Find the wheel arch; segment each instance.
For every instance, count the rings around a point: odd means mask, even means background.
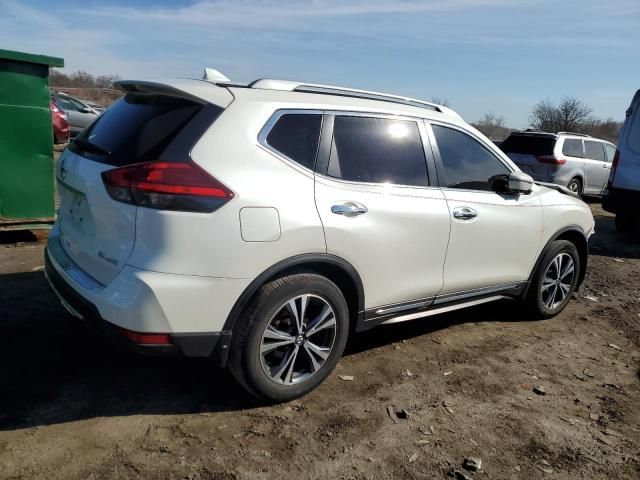
[[[588,240],[582,228],[577,225],[572,225],[564,228],[558,231],[553,235],[549,239],[541,251],[529,276],[527,286],[523,292],[522,297],[524,298],[527,294],[532,281],[533,277],[538,269],[541,262],[552,243],[557,240],[565,240],[569,241],[575,245],[579,255],[580,263],[580,270],[578,276],[577,290],[585,279],[588,260]]]
[[[315,254],[303,254],[294,256],[281,261],[268,268],[253,280],[240,296],[229,313],[224,325],[224,331],[233,331],[245,307],[256,292],[265,284],[273,280],[293,273],[308,272],[317,273],[326,277],[337,285],[345,297],[349,310],[351,325],[355,325],[358,318],[364,310],[364,287],[360,276],[355,268],[347,261],[336,255],[317,253]]]
[[[580,190],[579,194],[584,194],[585,184],[585,176],[583,171],[574,171],[570,177],[567,186],[572,180],[576,179],[579,181],[580,185]]]

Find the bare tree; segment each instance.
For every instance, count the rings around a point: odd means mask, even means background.
[[[579,132],[581,133],[592,120],[591,115],[592,109],[581,101],[573,97],[564,97],[558,106],[556,106],[548,100],[544,100],[535,105],[530,115],[529,120],[532,127],[537,130],[552,132],[564,131]]]
[[[435,97],[431,98],[430,102],[435,104],[447,107],[450,107],[451,105],[448,99],[447,99],[443,97]]]
[[[610,118],[606,120],[594,119],[589,120],[585,125],[582,133],[588,134],[594,137],[607,140],[613,143],[617,143],[619,138],[620,131],[624,123]]]
[[[118,75],[106,75],[96,76],[84,71],[78,71],[67,74],[55,69],[50,69],[49,80],[51,85],[57,87],[84,88],[113,88],[113,83],[121,79]]]
[[[505,121],[504,117],[496,115],[492,113],[485,113],[481,119],[476,122],[472,123],[473,126],[492,140],[503,140],[510,134],[511,130],[505,126]]]

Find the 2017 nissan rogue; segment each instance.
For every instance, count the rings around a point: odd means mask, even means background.
[[[537,317],[550,317],[562,311],[585,275],[588,239],[595,227],[589,208],[567,189],[538,186],[492,143],[449,108],[409,98],[323,85],[265,79],[237,86],[216,71],[208,70],[204,79],[161,82],[123,81],[118,85],[126,94],[78,136],[62,155],[55,170],[62,204],[46,250],[46,275],[68,311],[101,327],[105,333],[142,351],[208,357],[227,367],[245,388],[259,397],[282,402],[310,392],[331,373],[343,352],[349,335],[382,324],[402,322],[506,298],[522,301]]]

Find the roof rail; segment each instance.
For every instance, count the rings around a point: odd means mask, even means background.
[[[247,85],[249,88],[312,93],[359,98],[382,101],[429,109],[455,118],[462,119],[462,117],[453,110],[447,107],[433,103],[407,97],[372,91],[348,88],[330,85],[299,82],[286,80],[268,79],[259,79]]]
[[[590,138],[591,136],[587,134],[571,132],[564,131],[560,131],[556,133],[559,135],[565,134],[563,135],[570,135],[584,137],[588,137]]]

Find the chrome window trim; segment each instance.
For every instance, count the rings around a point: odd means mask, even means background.
[[[267,142],[267,137],[274,126],[281,117],[286,114],[305,114],[320,115],[321,119],[320,130],[318,142],[318,149],[320,142],[320,136],[322,132],[322,125],[324,112],[322,110],[306,109],[278,109],[271,115],[258,134],[257,139],[258,145],[285,162],[303,170],[306,173],[315,174],[314,170],[305,166],[281,152]],[[316,162],[317,160],[317,150],[316,152]]]
[[[275,110],[261,129],[257,136],[258,145],[277,157],[282,160],[296,167],[300,168],[306,173],[312,173],[322,179],[333,181],[349,185],[379,187],[386,188],[390,187],[395,188],[426,189],[439,189],[437,183],[432,180],[429,174],[427,152],[426,148],[432,148],[429,144],[429,139],[424,137],[425,132],[422,123],[427,120],[423,117],[398,114],[391,114],[376,112],[370,112],[334,109],[327,109],[284,108]],[[425,165],[427,173],[427,181],[431,184],[423,186],[388,183],[360,182],[340,179],[326,175],[308,168],[292,159],[268,144],[267,137],[273,127],[280,117],[286,114],[310,114],[351,116],[381,118],[405,121],[414,121],[417,125],[423,147],[423,153],[425,157]]]

